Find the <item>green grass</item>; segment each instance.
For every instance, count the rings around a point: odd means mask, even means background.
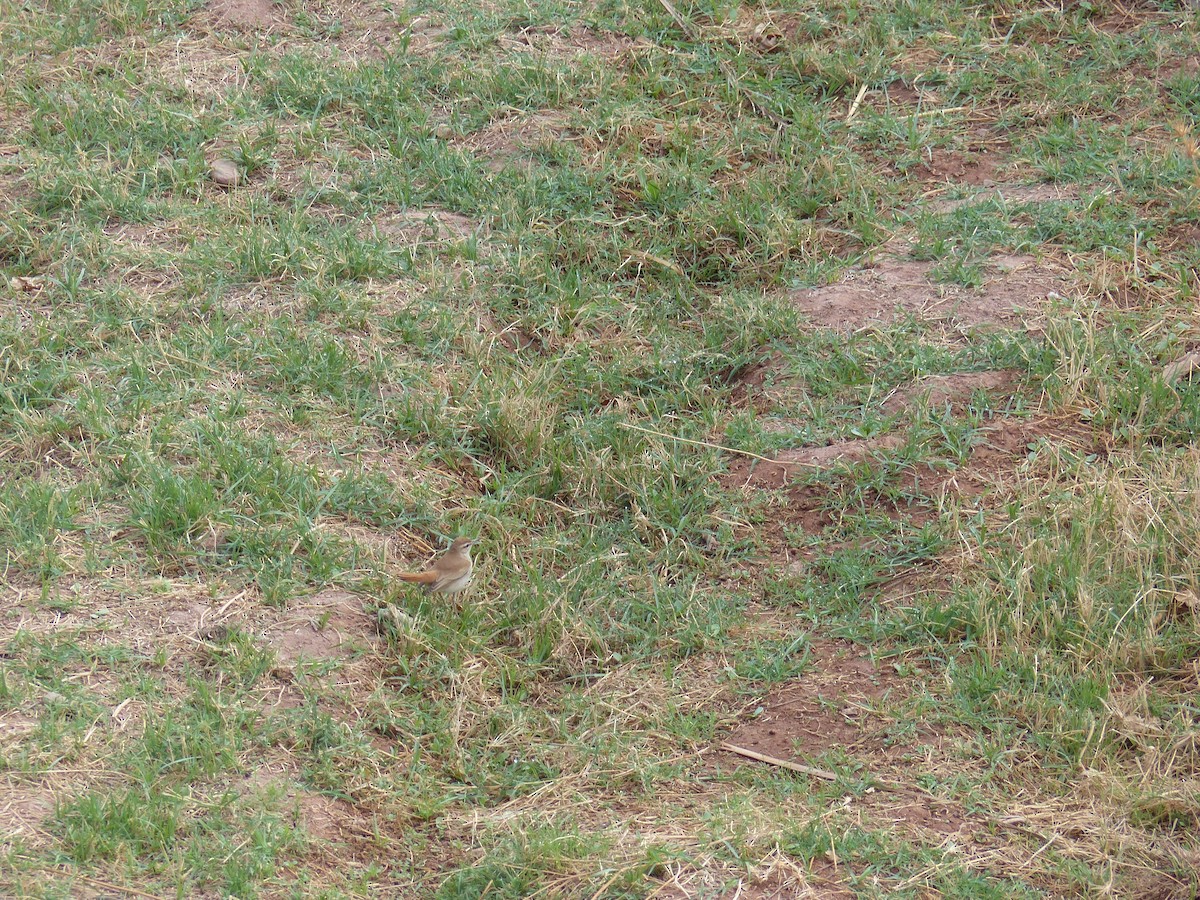
[[[125,888],[158,896],[649,897],[675,878],[696,896],[731,897],[740,884],[839,886],[859,896],[1191,895],[1197,888],[1196,703],[1199,389],[1162,378],[1163,367],[1200,344],[1194,317],[1197,207],[1195,16],[1186,5],[891,3],[678,4],[684,28],[662,3],[271,4],[272,28],[255,34],[204,2],[0,3],[0,288],[0,893],[54,897]],[[932,291],[966,292],[993,278],[992,257],[1026,255],[1067,273],[1022,329],[955,328],[925,308],[843,329],[814,327],[789,292],[838,282],[888,254],[927,264]],[[796,688],[828,676],[844,694],[862,681],[829,647],[850,647],[902,681],[853,715],[884,736],[817,755],[836,783],[735,759],[712,749]],[[476,587],[456,602],[411,591],[394,577],[461,532],[480,536]],[[730,471],[757,456],[864,441],[869,452],[745,489]],[[1015,387],[917,403],[925,378],[1001,371]],[[1009,193],[930,177],[929,161],[985,159]],[[896,811],[879,778],[908,787],[903,800],[965,824],[952,838]],[[316,630],[350,642],[303,662],[288,644]],[[234,160],[247,181],[225,192],[207,178],[215,155]],[[1011,187],[1054,186],[1058,199],[1035,200]],[[824,714],[841,723],[847,702],[826,699]]]

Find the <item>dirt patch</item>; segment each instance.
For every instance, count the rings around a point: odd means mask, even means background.
[[[976,153],[969,153],[933,148],[926,153],[923,161],[910,172],[923,184],[945,184],[978,186],[992,183],[1006,157],[1005,153],[984,151]]]
[[[188,247],[184,240],[174,229],[137,223],[122,223],[105,227],[103,232],[113,245],[114,249],[132,251],[143,255],[151,253],[166,253],[177,254],[185,251]]]
[[[158,606],[159,612],[156,631],[161,634],[199,634],[225,620],[220,611],[221,605],[206,600],[183,597],[168,599]]]
[[[356,2],[352,0],[317,0],[304,3],[304,11],[318,42],[314,49],[330,48],[348,60],[374,63],[389,57],[430,56],[441,50],[452,30],[435,8],[416,16],[402,4],[380,4]]]
[[[1038,440],[1069,443],[1088,452],[1101,452],[1101,441],[1091,430],[1077,421],[1042,418],[1031,419],[1005,418],[982,430],[968,458],[960,466],[915,464],[896,474],[892,494],[869,493],[864,499],[883,515],[917,526],[936,520],[941,504],[949,497],[978,498],[1000,490],[1011,480]],[[905,437],[889,433],[875,438],[845,440],[823,447],[779,451],[774,461],[744,457],[733,458],[719,482],[727,489],[780,491],[766,522],[756,527],[774,563],[785,565],[787,571],[801,572],[814,551],[792,549],[786,532],[791,529],[818,536],[837,524],[840,514],[836,484],[796,484],[807,474],[841,464],[868,461],[874,454],[903,447]],[[980,373],[1000,381],[1006,373]]]
[[[1156,248],[1162,252],[1169,253],[1191,250],[1200,244],[1200,223],[1188,222],[1181,222],[1167,225],[1155,236],[1154,241]]]
[[[343,800],[308,792],[301,792],[297,798],[296,805],[299,820],[307,834],[313,839],[321,841],[336,841],[344,839],[344,831],[353,827],[359,818],[357,811],[351,804]]]
[[[1076,202],[1080,200],[1080,192],[1078,186],[1040,183],[1031,185],[1013,184],[993,184],[964,198],[929,201],[927,207],[930,211],[945,214],[964,207],[991,201],[1020,205],[1026,204],[1052,202]]]
[[[770,689],[753,718],[736,727],[724,742],[777,759],[800,764],[811,764],[827,752],[843,753],[863,761],[868,772],[882,776],[902,762],[900,753],[892,744],[890,734],[895,719],[879,709],[899,695],[909,693],[909,687],[893,667],[876,665],[867,654],[847,642],[822,639],[810,642],[808,653],[813,667],[806,675]],[[877,828],[889,822],[898,827],[915,827],[947,835],[958,834],[968,827],[966,813],[956,804],[944,802],[916,790],[876,789],[856,798],[844,797],[839,810],[859,817],[863,828]],[[926,725],[917,725],[916,739],[940,747],[945,737]],[[726,752],[724,761],[758,765],[737,754]]]
[[[785,488],[801,475],[816,470],[825,470],[838,463],[852,463],[866,459],[878,452],[897,448],[903,444],[903,437],[889,434],[875,438],[843,440],[826,446],[781,450],[769,461],[747,457],[739,457],[733,460],[721,479],[722,487],[753,487],[761,489],[776,489]]]
[[[41,833],[43,824],[54,812],[56,795],[44,786],[10,782],[0,785],[0,834],[4,835],[0,847],[20,839],[26,843],[36,843],[36,837]]]
[[[488,340],[499,344],[510,352],[543,355],[548,349],[541,336],[524,328],[517,321],[505,324],[489,313],[481,312],[477,318],[477,332]]]
[[[326,590],[292,606],[286,618],[265,628],[264,639],[275,651],[281,664],[291,666],[303,663],[345,659],[364,649],[376,649],[379,643],[373,620],[363,609],[363,600],[357,595],[339,590]]]
[[[304,4],[304,9],[318,34],[320,43],[329,47],[336,47],[339,52],[350,59],[378,60],[390,54],[405,54],[424,53],[433,48],[433,38],[441,36],[449,30],[436,25],[427,17],[416,17],[406,23],[402,21],[404,6],[381,5],[343,0],[321,0]]]
[[[961,413],[976,392],[1012,395],[1020,375],[1015,369],[979,372],[932,376],[922,379],[911,387],[898,389],[883,402],[882,408],[885,413],[896,414],[907,408],[920,405],[929,408],[942,408],[949,406],[954,413]]]
[[[508,49],[561,59],[570,59],[582,56],[592,56],[609,63],[616,61],[625,53],[638,45],[638,41],[624,34],[601,31],[582,26],[566,27],[554,25],[543,25],[524,28],[501,38],[501,44]]]
[[[164,83],[184,90],[196,97],[208,100],[216,100],[226,97],[229,93],[246,85],[249,81],[240,55],[227,51],[214,48],[207,42],[181,39],[162,47],[159,58],[161,75]]]
[[[806,877],[807,893],[800,893],[800,897],[813,900],[851,900],[858,896],[855,892],[843,886],[838,864],[827,859],[813,859],[809,872]]]
[[[982,440],[973,447],[969,459],[957,469],[942,473],[925,485],[925,490],[933,496],[951,493],[964,497],[978,497],[995,491],[1014,476],[1019,466],[1029,457],[1032,447],[1042,440],[1070,445],[1083,452],[1100,453],[1104,450],[1100,436],[1084,424],[1074,420],[1040,417],[1031,419],[1002,419],[983,431]]]
[[[904,792],[874,791],[843,803],[842,810],[857,817],[859,828],[870,830],[890,827],[895,830],[910,831],[913,827],[948,837],[958,835],[966,837],[972,836],[982,823],[971,820],[959,804],[924,795],[915,790],[911,794]]]
[[[289,758],[283,761],[273,760],[262,763],[247,774],[240,788],[246,795],[264,795],[276,798],[281,808],[290,812],[295,825],[302,829],[322,852],[330,851],[329,844],[350,845],[371,841],[379,832],[374,814],[347,800],[314,792],[305,788],[297,781],[298,773],[293,761]]]
[[[497,170],[539,149],[547,148],[569,139],[566,113],[558,110],[543,110],[536,112],[509,116],[494,122],[464,138],[458,139],[455,143],[474,153],[487,159],[489,168]]]
[[[222,310],[236,317],[240,314],[271,317],[276,317],[303,310],[309,302],[308,298],[298,296],[294,290],[277,285],[259,282],[230,286],[219,300]]]
[[[777,352],[764,359],[744,366],[734,370],[729,370],[724,373],[723,380],[732,386],[732,398],[735,402],[745,399],[747,395],[754,393],[765,386],[780,368],[783,362],[783,356]]]
[[[730,386],[730,401],[737,406],[744,406],[763,412],[770,410],[776,404],[805,391],[806,386],[803,380],[788,370],[784,357],[777,353],[727,375],[722,381]]]
[[[758,529],[772,551],[771,555],[791,564],[793,555],[789,550],[785,533],[788,528],[797,528],[808,534],[819,534],[836,524],[839,514],[833,502],[834,489],[824,484],[793,484],[805,474],[828,469],[833,466],[867,460],[877,453],[897,448],[903,444],[902,436],[891,434],[875,438],[845,440],[823,447],[781,450],[772,461],[741,457],[734,459],[720,480],[723,487],[736,489],[784,491],[778,507],[772,509],[772,518]],[[901,510],[890,504],[881,504],[881,508],[895,516],[911,514],[914,510]],[[916,511],[920,518],[927,520],[933,516],[931,507]],[[800,553],[802,559],[812,554]]]
[[[777,854],[770,867],[739,877],[734,885],[729,885],[728,876],[722,878],[720,873],[694,873],[676,875],[671,881],[662,883],[651,895],[658,900],[695,900],[700,897],[712,897],[718,900],[841,900],[852,900],[857,894],[840,884],[837,867],[823,860],[816,860],[808,870]]]
[[[889,256],[880,257],[872,264],[851,270],[836,284],[792,291],[791,301],[815,326],[833,328],[857,328],[870,322],[893,321],[908,315],[942,321],[960,330],[984,327],[1024,328],[1025,319],[1049,294],[1067,292],[1064,274],[1057,267],[1028,256],[995,257],[986,267],[984,284],[979,289],[936,283],[929,278],[934,263]]]
[[[269,716],[273,714],[301,708],[306,701],[303,693],[287,682],[276,682],[261,694],[260,709],[264,715]]]
[[[403,441],[388,446],[356,445],[349,438],[336,455],[327,442],[296,440],[286,424],[271,422],[271,429],[289,460],[298,466],[312,470],[329,482],[349,476],[384,477],[400,496],[422,495],[425,491],[449,494],[466,490],[477,497],[482,491],[479,479],[468,469],[457,470],[440,468],[430,461],[421,459],[418,447]],[[434,547],[414,533],[402,528],[383,529],[375,527],[366,528],[342,519],[334,518],[322,522],[323,526],[330,523],[345,522],[347,535],[370,547],[403,548],[403,555],[420,557],[432,552]],[[412,399],[411,391],[395,389],[385,384],[380,390],[384,398]]]
[[[1120,896],[1142,900],[1193,900],[1197,895],[1197,883],[1185,883],[1164,873],[1144,871],[1116,879],[1113,896]]]
[[[367,230],[370,237],[386,239],[390,242],[409,246],[415,249],[421,247],[443,247],[448,240],[461,243],[484,235],[484,226],[464,215],[434,208],[419,208],[402,211],[389,212],[376,217]]]
[[[1117,2],[1110,5],[1106,3],[1102,8],[1107,7],[1111,10],[1105,14],[1092,18],[1089,24],[1098,31],[1110,34],[1125,34],[1164,21],[1169,14],[1164,14],[1163,9],[1149,3],[1135,2],[1125,4]]]
[[[222,29],[259,32],[279,30],[284,23],[283,10],[270,0],[207,0],[201,13],[201,18],[218,29]]]
[[[19,743],[27,735],[36,729],[38,725],[38,720],[24,715],[14,710],[3,713],[0,717],[0,747],[12,743]]]
[[[809,642],[808,655],[813,667],[809,674],[773,688],[762,702],[759,715],[735,728],[726,741],[731,744],[784,760],[804,762],[833,749],[881,751],[884,746],[887,722],[871,710],[872,706],[900,687],[901,681],[894,671],[879,667],[849,642],[818,639]]]
[[[906,108],[916,107],[922,98],[920,92],[902,81],[897,80],[889,84],[884,92],[889,106],[898,106]]]

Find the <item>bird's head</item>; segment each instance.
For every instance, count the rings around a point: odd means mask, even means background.
[[[457,537],[452,543],[450,547],[450,552],[455,552],[462,553],[467,551],[476,543],[476,539],[467,537]]]

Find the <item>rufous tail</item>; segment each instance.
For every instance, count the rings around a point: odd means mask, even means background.
[[[400,573],[396,576],[401,580],[410,583],[431,584],[439,577],[437,571],[426,571],[417,573]]]

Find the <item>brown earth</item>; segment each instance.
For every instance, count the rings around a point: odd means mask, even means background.
[[[906,733],[903,746],[892,735],[898,723],[885,710],[913,692],[914,683],[899,676],[896,668],[877,664],[864,651],[846,642],[813,638],[808,647],[809,671],[803,676],[773,687],[748,719],[733,729],[721,742],[780,761],[821,768],[823,755],[848,756],[864,767],[863,776],[883,778],[879,786],[856,797],[844,796],[839,805],[841,812],[859,820],[862,827],[873,829],[889,825],[906,831],[914,828],[946,837],[970,835],[983,823],[973,819],[957,804],[942,800],[915,787],[916,779],[927,767],[946,767],[946,736],[922,723]],[[774,764],[752,761],[731,751],[723,751],[721,765]],[[915,742],[925,749],[919,755],[908,752]]]
[[[502,38],[502,45],[515,51],[531,53],[555,59],[567,59],[579,56],[594,56],[607,63],[614,63],[624,54],[639,45],[639,41],[620,33],[600,31],[583,26],[568,27],[555,25],[525,27]]]
[[[219,29],[228,29],[257,32],[277,30],[284,22],[283,8],[268,0],[208,0],[200,14],[202,19]]]
[[[291,667],[305,663],[320,663],[347,658],[361,651],[377,650],[380,642],[373,619],[363,610],[363,601],[358,595],[338,590],[328,590],[292,604],[284,618],[266,628],[264,635],[265,642],[274,649],[282,665]]]
[[[460,146],[486,159],[489,168],[497,171],[507,165],[517,161],[532,151],[557,143],[568,138],[567,117],[564,112],[556,110],[542,110],[536,112],[511,115],[493,122],[487,126],[455,141]]]
[[[934,263],[886,256],[849,272],[836,284],[793,291],[791,301],[816,326],[855,330],[874,321],[893,321],[906,315],[938,321],[958,330],[988,327],[1023,328],[1047,295],[1066,293],[1065,273],[1057,266],[1028,256],[996,257],[985,270],[985,283],[978,289],[933,282],[929,277]]]
[[[1067,442],[1090,452],[1100,452],[1100,440],[1091,430],[1077,421],[1044,418],[1000,418],[982,430],[966,461],[956,467],[916,465],[901,473],[896,487],[911,500],[905,504],[877,497],[878,510],[892,517],[903,517],[916,526],[936,519],[939,503],[946,497],[979,498],[1003,488],[1039,441]],[[770,521],[758,527],[775,563],[786,567],[805,554],[790,550],[783,533],[789,526],[816,536],[837,523],[835,489],[827,484],[804,484],[806,475],[828,471],[831,467],[870,460],[874,455],[903,447],[904,439],[895,433],[871,438],[842,440],[827,446],[780,450],[772,461],[734,456],[720,479],[723,487],[751,492],[761,490],[779,492],[772,505]],[[975,373],[982,375],[990,374],[997,383],[1003,383],[1003,373]],[[969,397],[975,386],[956,395]],[[953,394],[946,393],[946,402],[955,402]],[[987,379],[967,379],[966,385]]]
[[[934,148],[926,152],[924,161],[917,166],[913,173],[918,181],[927,184],[955,184],[975,186],[991,184],[1006,156],[1003,152],[967,153]]]
[[[962,412],[973,396],[979,391],[992,395],[1011,395],[1020,374],[1014,370],[1001,370],[932,376],[925,377],[910,387],[899,389],[882,402],[882,410],[889,414],[897,414],[906,409],[919,405],[931,408],[943,408],[948,406],[955,412]]]
[[[786,488],[802,473],[824,470],[838,463],[854,463],[868,458],[877,452],[894,449],[902,445],[903,439],[895,434],[877,438],[844,440],[826,446],[781,450],[769,461],[740,456],[732,460],[721,480],[724,487]]]
[[[781,759],[797,762],[810,761],[832,749],[851,751],[881,751],[887,736],[887,723],[870,709],[900,687],[900,679],[893,673],[880,668],[863,653],[846,642],[814,638],[808,645],[808,657],[814,668],[808,675],[773,688],[761,704],[761,712],[734,729],[726,739],[728,743]]]
[[[4,837],[0,839],[0,847],[10,846],[14,842],[19,841],[33,845],[42,843],[43,823],[53,814],[58,793],[43,785],[36,783],[28,783],[14,777],[0,785],[0,832]],[[0,734],[0,748],[8,743]]]
[[[435,208],[420,208],[393,212],[378,216],[364,231],[373,237],[383,238],[394,244],[415,247],[423,245],[434,248],[444,248],[447,243],[459,243],[484,234],[483,226],[464,215]]]
[[[981,189],[972,193],[968,197],[957,199],[930,200],[925,207],[935,213],[949,213],[961,208],[991,200],[1017,205],[1054,202],[1077,202],[1080,198],[1080,189],[1074,185],[1058,185],[1046,183],[1027,184],[984,183]]]

